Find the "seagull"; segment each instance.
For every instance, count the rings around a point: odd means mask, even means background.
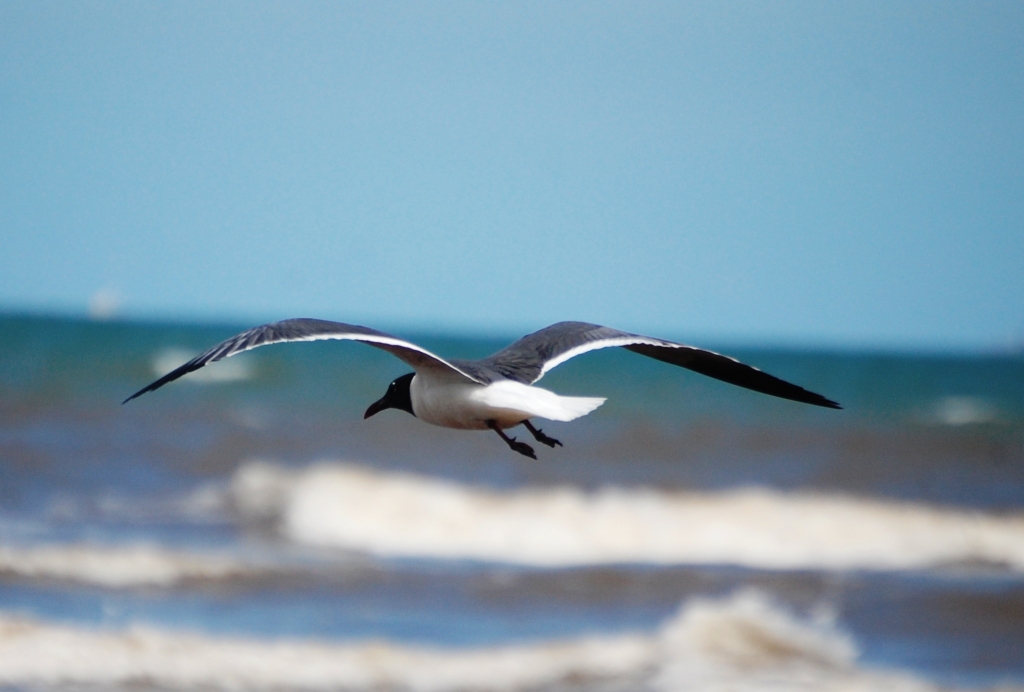
[[[594,350],[618,347],[720,380],[773,396],[827,408],[841,409],[837,403],[729,357],[696,347],[582,322],[560,322],[525,336],[491,356],[478,360],[444,359],[418,345],[377,330],[361,326],[309,318],[298,318],[257,326],[221,342],[128,397],[122,404],[156,389],[206,365],[255,348],[276,343],[328,340],[356,340],[391,353],[415,370],[392,381],[383,397],[368,407],[364,419],[387,409],[400,409],[430,424],[449,428],[475,430],[494,430],[514,452],[536,459],[533,447],[506,434],[506,430],[522,424],[537,442],[553,448],[563,444],[531,424],[532,417],[556,421],[571,421],[591,412],[603,404],[606,398],[561,396],[549,390],[534,386],[547,372],[570,359]]]

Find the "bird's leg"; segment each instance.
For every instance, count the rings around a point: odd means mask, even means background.
[[[544,434],[542,430],[535,428],[529,420],[524,420],[523,424],[529,431],[537,441],[553,448],[557,446],[563,446],[561,442]]]
[[[519,442],[514,438],[509,438],[494,420],[486,420],[487,426],[496,432],[508,445],[511,449],[517,452],[533,459],[537,459],[534,451],[532,447],[525,443]]]

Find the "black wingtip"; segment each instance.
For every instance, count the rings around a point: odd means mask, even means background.
[[[799,402],[830,409],[841,410],[843,407],[837,402],[815,392],[810,391],[775,378],[771,378],[776,380],[777,387],[760,390],[766,393]]]
[[[790,396],[782,395],[782,398],[789,398],[792,400],[817,406],[837,410],[842,410],[843,408],[840,404],[823,396],[803,389],[800,396]]]
[[[155,390],[170,382],[198,369],[204,364],[201,360],[202,355],[186,363],[136,392],[120,403],[123,405],[145,393]]]
[[[158,381],[151,384],[136,392],[121,402],[121,405],[123,405],[147,392],[151,391],[164,383],[162,381]]]

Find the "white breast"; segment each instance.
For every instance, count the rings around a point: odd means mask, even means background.
[[[589,413],[604,403],[605,398],[564,397],[547,390],[504,379],[488,385],[452,381],[448,378],[436,378],[427,373],[418,373],[411,382],[410,392],[414,414],[425,422],[444,427],[467,429],[487,429],[487,420],[493,420],[502,428],[512,427],[529,418],[538,417],[559,421],[569,421]]]

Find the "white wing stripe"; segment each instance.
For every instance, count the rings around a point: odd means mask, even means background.
[[[400,339],[380,336],[354,333],[329,333],[285,339],[279,342],[264,342],[248,345],[243,348],[231,351],[230,355],[243,352],[272,343],[330,340],[349,340],[375,343],[403,348],[421,353],[435,360],[474,382],[482,383],[476,378],[456,367],[444,359],[417,345]],[[210,360],[218,360],[226,356],[220,355]]]
[[[587,352],[600,349],[638,344],[679,348],[684,346],[659,340],[637,336],[626,336],[592,341],[568,350],[547,361],[543,365],[539,376],[534,381],[539,381],[547,372],[570,359]]]

